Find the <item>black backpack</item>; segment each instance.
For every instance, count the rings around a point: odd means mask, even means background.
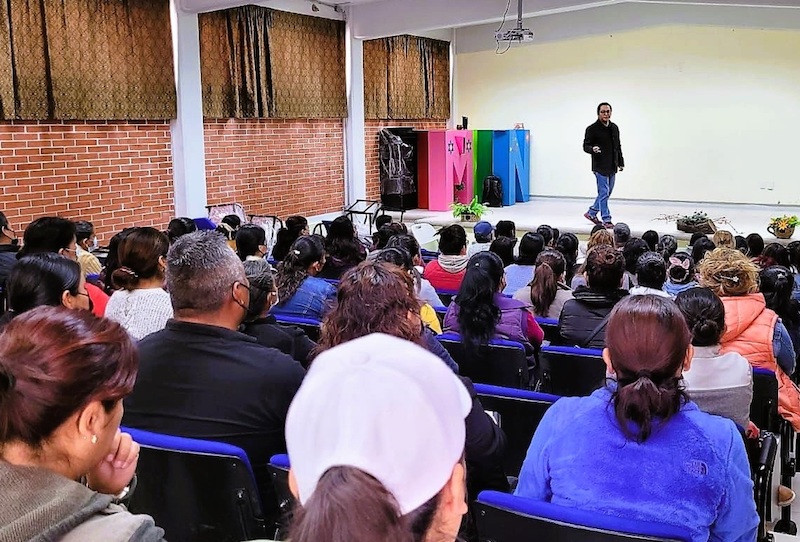
[[[503,207],[503,190],[501,178],[493,175],[488,175],[483,182],[483,186],[482,203],[486,203],[490,207]]]

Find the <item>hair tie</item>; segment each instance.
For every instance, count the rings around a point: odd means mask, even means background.
[[[139,278],[139,275],[127,266],[122,266],[124,267],[120,267],[121,270],[130,275],[134,278],[137,279]]]
[[[8,372],[4,371],[0,371],[0,393],[4,393],[8,392],[14,388],[16,381],[14,375]]]

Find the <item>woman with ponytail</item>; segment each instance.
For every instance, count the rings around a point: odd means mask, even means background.
[[[120,241],[117,251],[119,266],[111,275],[112,284],[119,289],[113,293],[106,308],[105,316],[121,324],[136,341],[165,327],[166,323],[174,314],[169,294],[164,289],[166,259],[169,243],[168,236],[152,227],[137,227],[130,232]]]
[[[460,333],[465,344],[474,347],[485,344],[492,338],[500,338],[521,342],[526,348],[527,354],[533,354],[535,348],[541,344],[544,336],[541,328],[527,309],[527,304],[514,299],[504,297],[501,292],[505,286],[504,268],[501,259],[492,252],[484,251],[473,256],[468,262],[465,275],[458,293],[448,308],[444,320],[444,330]]]
[[[537,428],[521,470],[516,495],[604,515],[679,525],[691,530],[693,542],[724,540],[728,542],[753,542],[758,525],[749,464],[741,435],[733,422],[701,411],[687,396],[681,386],[681,373],[690,367],[693,354],[690,331],[677,305],[664,297],[631,296],[619,302],[609,320],[603,357],[613,379],[588,397],[562,398],[550,407]]]
[[[531,304],[534,316],[553,319],[558,319],[565,302],[573,297],[571,289],[565,284],[565,271],[567,263],[564,257],[559,251],[548,249],[538,255],[536,259],[536,267],[537,271],[532,280],[527,286],[518,290],[514,294],[514,299]]]
[[[336,296],[336,289],[329,283],[317,277],[325,265],[326,257],[323,238],[313,235],[300,237],[292,244],[286,257],[277,265],[277,286],[279,302],[271,309],[271,314],[282,314],[316,319],[321,320]]]

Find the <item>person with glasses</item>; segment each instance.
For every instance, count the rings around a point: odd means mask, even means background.
[[[171,298],[174,314],[163,329],[139,340],[140,368],[134,390],[125,403],[124,425],[165,434],[225,442],[242,448],[255,468],[255,473],[268,521],[277,521],[279,513],[278,503],[266,467],[270,456],[286,452],[284,425],[288,407],[305,374],[303,367],[289,356],[275,349],[259,345],[255,338],[238,331],[249,310],[250,285],[241,260],[228,246],[222,234],[208,230],[185,234],[172,243],[166,258],[166,288]]]
[[[608,201],[614,189],[616,173],[624,170],[624,159],[621,147],[619,129],[617,125],[611,121],[612,107],[608,102],[601,102],[597,108],[597,121],[586,128],[583,144],[583,150],[592,156],[592,170],[595,176],[597,185],[597,198],[583,216],[595,224],[601,224],[607,228],[613,228],[612,216],[608,206]],[[596,216],[600,212],[602,223]]]

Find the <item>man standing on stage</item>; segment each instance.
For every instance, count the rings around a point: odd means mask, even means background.
[[[612,109],[610,104],[603,102],[597,106],[598,120],[586,128],[583,149],[587,153],[592,155],[592,170],[595,175],[597,183],[597,197],[584,217],[596,224],[601,224],[608,228],[613,228],[611,213],[608,207],[608,200],[614,189],[616,171],[623,171],[624,163],[618,126],[610,121]],[[597,217],[598,211],[602,219],[602,223]]]

